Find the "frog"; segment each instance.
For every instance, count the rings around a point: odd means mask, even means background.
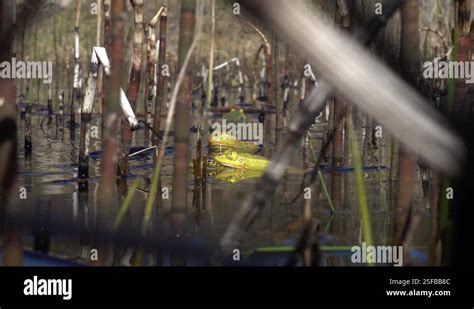
[[[261,177],[264,171],[265,170],[244,170],[242,169],[238,170],[232,169],[228,169],[215,174],[214,177],[217,181],[218,180],[232,184],[234,184],[245,181]]]
[[[265,170],[269,163],[268,159],[262,156],[245,153],[239,153],[235,151],[231,151],[227,150],[223,154],[215,156],[215,160],[220,164],[227,167],[235,169],[244,169],[261,170]]]
[[[259,151],[260,147],[252,141],[243,141],[236,139],[233,135],[226,133],[220,134],[212,134],[208,139],[208,143],[211,149],[224,150],[232,149],[237,150],[241,152],[255,153]]]

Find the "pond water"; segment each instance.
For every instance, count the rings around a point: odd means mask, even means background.
[[[61,129],[56,127],[55,120],[50,127],[44,120],[45,115],[37,112],[32,115],[32,132],[33,150],[30,158],[25,158],[24,145],[24,121],[18,117],[19,163],[19,186],[26,188],[28,198],[19,204],[37,219],[39,227],[25,232],[24,247],[33,249],[37,240],[36,248],[41,250],[41,242],[50,241],[50,246],[42,249],[50,255],[85,264],[89,262],[90,245],[86,238],[46,233],[48,222],[59,220],[72,224],[84,224],[86,229],[95,220],[101,192],[98,185],[100,177],[101,121],[100,115],[93,115],[92,125],[98,130],[98,134],[91,137],[90,179],[88,193],[79,192],[76,179],[80,128],[76,128],[73,140],[68,128]],[[258,178],[252,178],[232,183],[211,176],[207,179],[205,203],[196,208],[191,205],[193,198],[194,176],[190,168],[188,187],[188,206],[185,213],[180,215],[180,220],[175,220],[171,211],[171,204],[173,165],[173,139],[171,136],[162,170],[162,186],[169,189],[171,198],[163,200],[163,205],[154,212],[152,233],[200,240],[214,245],[225,232],[233,215],[246,197],[253,189]],[[342,209],[332,214],[326,197],[319,184],[311,196],[312,209],[319,223],[319,242],[329,249],[323,253],[321,264],[330,266],[351,265],[350,258],[350,246],[360,244],[362,236],[352,168],[349,156],[341,173],[344,186]],[[305,199],[300,198],[292,204],[288,204],[300,190],[304,172],[287,173],[275,196],[271,198],[254,224],[241,249],[246,252],[251,249],[294,245],[302,229],[302,218]],[[390,188],[396,186],[388,181],[390,161],[389,139],[385,138],[379,143],[379,165],[386,167],[377,172],[373,160],[368,160],[365,175],[365,183],[368,195],[375,245],[390,245],[393,218],[391,212],[384,209],[383,198],[390,206]],[[123,196],[136,178],[141,179],[124,221],[127,227],[138,230],[141,225],[153,168],[152,150],[130,158],[130,176],[118,186]],[[412,242],[412,249],[415,263],[425,265],[429,241],[430,210],[423,207],[420,224]],[[150,256],[146,265],[198,265],[202,263],[189,258],[177,263],[170,255],[164,255],[160,260]],[[122,248],[114,253],[107,265],[128,265],[134,252],[131,248]],[[324,120],[312,127],[311,141],[315,146],[316,154],[319,153],[326,126]],[[249,263],[253,265],[276,265],[285,259],[277,254],[263,254]],[[274,149],[275,132],[271,132],[271,136],[264,135],[264,148],[260,154],[269,157]],[[134,133],[132,147],[143,147],[148,146],[144,129]],[[291,167],[301,169],[303,165],[303,150],[301,146],[292,156]],[[195,156],[197,134],[191,131],[190,159]],[[415,203],[424,204],[421,184],[417,182]],[[330,193],[331,173],[326,161],[327,169],[322,168],[325,181]],[[359,138],[364,130],[362,117],[356,121]],[[203,155],[208,155],[207,141],[203,141]],[[331,246],[349,247],[338,250],[330,250]],[[257,121],[258,114],[248,114]],[[385,189],[382,194],[380,188],[381,184]],[[192,119],[198,119],[194,112]]]

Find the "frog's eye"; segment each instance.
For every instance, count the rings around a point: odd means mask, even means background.
[[[213,159],[207,159],[207,162],[208,166],[212,167],[216,166],[216,161]]]
[[[227,158],[231,160],[236,160],[237,158],[238,157],[236,152],[232,151],[231,151],[227,153]]]
[[[240,159],[237,160],[238,163],[242,165],[245,165],[245,161],[244,160],[240,158]]]

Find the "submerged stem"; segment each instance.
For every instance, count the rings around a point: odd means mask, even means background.
[[[125,214],[129,208],[130,203],[138,187],[139,181],[139,179],[136,179],[133,183],[128,189],[127,194],[121,206],[114,222],[113,229],[117,230],[121,224],[122,221]]]

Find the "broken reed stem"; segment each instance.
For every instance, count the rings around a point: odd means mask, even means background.
[[[268,102],[272,102],[271,98],[272,96],[270,92],[270,81],[272,69],[271,64],[271,58],[270,45],[266,37],[261,30],[248,21],[238,17],[240,21],[242,21],[255,31],[261,38],[263,42],[256,54],[256,58],[254,62],[254,83],[256,83],[256,62],[257,62],[261,51],[263,50],[264,54],[264,60],[266,83],[265,87],[266,93],[267,99],[268,97]]]
[[[104,19],[103,26],[103,45],[106,50],[107,55],[111,55],[110,47],[111,41],[111,0],[103,0],[103,10],[104,14],[103,19]],[[102,132],[104,132],[107,112],[106,113],[107,103],[104,95],[108,90],[108,84],[109,82],[106,78],[105,81],[102,74],[102,82],[100,92],[100,97],[99,99],[101,103],[102,119],[101,124],[102,128]]]
[[[102,5],[103,0],[97,0],[97,8],[96,33],[96,46],[98,47],[102,46],[101,43],[101,35],[102,15],[103,3]]]
[[[71,95],[70,112],[71,137],[74,138],[74,133],[73,135],[75,120],[75,115],[74,102],[79,90],[79,84],[80,62],[80,22],[81,4],[81,0],[76,0],[76,11],[74,29],[74,71],[73,90]]]
[[[367,198],[364,180],[364,175],[362,169],[362,162],[359,144],[357,137],[354,131],[354,127],[352,115],[352,109],[346,118],[347,118],[349,132],[348,132],[350,143],[350,148],[352,156],[352,162],[354,167],[355,173],[356,190],[357,194],[359,208],[362,227],[363,237],[364,242],[369,246],[373,243],[370,213],[369,206],[368,208]]]
[[[103,35],[104,47],[106,50],[108,55],[110,55],[111,34],[111,0],[101,0],[103,1],[104,21],[104,33]]]
[[[180,70],[171,97],[169,110],[167,115],[165,129],[162,144],[156,161],[154,170],[152,175],[152,179],[149,198],[147,200],[142,228],[142,234],[146,235],[151,217],[152,212],[158,189],[158,182],[161,171],[162,163],[165,155],[165,151],[168,140],[168,136],[171,128],[175,111],[177,98],[179,91],[179,89],[183,81],[186,74],[186,69],[189,63],[192,54],[198,40],[196,37],[195,37],[187,53],[186,57]]]
[[[89,153],[90,135],[92,112],[96,89],[99,70],[100,66],[94,50],[91,52],[93,53],[90,64],[90,69],[88,78],[86,91],[85,93],[81,111],[80,138],[79,160],[78,169],[78,179],[81,181],[89,178]],[[87,189],[87,182],[79,183],[79,189]]]
[[[211,39],[209,53],[209,61],[208,80],[207,87],[208,85],[207,94],[207,108],[210,108],[212,100],[213,77],[214,60],[215,38],[215,0],[212,0],[211,9]]]
[[[156,46],[156,26],[159,20],[162,11],[166,7],[162,6],[148,24],[146,29],[147,51],[147,55],[146,70],[147,72],[145,84],[146,86],[145,91],[144,102],[144,106],[146,118],[146,122],[150,127],[152,124],[152,118],[153,100],[154,96],[153,92],[153,88],[155,84],[156,68],[157,59],[156,54],[157,53]],[[148,141],[145,142],[148,144]]]
[[[158,57],[157,68],[155,74],[157,79],[155,101],[155,109],[153,123],[153,127],[156,132],[160,132],[161,120],[161,110],[165,100],[165,93],[164,88],[166,77],[167,75],[162,71],[165,64],[166,58],[166,43],[167,21],[167,8],[165,5],[160,15],[159,26],[159,40]],[[153,145],[158,145],[159,141],[158,137],[153,134]]]
[[[236,16],[240,19],[239,20],[244,22],[245,23],[255,31],[261,38],[264,44],[268,47],[270,46],[268,41],[266,37],[260,29],[259,29],[254,25],[248,21],[240,18],[237,14]]]
[[[140,88],[142,61],[143,39],[143,0],[133,0],[131,1],[134,11],[134,31],[133,42],[132,65],[130,72],[130,79],[127,91],[127,98],[129,99],[132,110],[135,112]],[[119,175],[123,176],[127,174],[130,146],[133,135],[130,125],[125,116],[123,116],[121,120],[121,141],[119,155]]]
[[[260,53],[264,46],[263,44],[262,44],[257,51],[253,63],[252,71],[253,81],[253,87],[252,100],[253,104],[256,104],[256,101],[258,97],[259,90],[260,84],[259,86],[260,80],[259,82],[258,64]]]
[[[96,44],[97,48],[102,46],[101,40],[102,32],[103,2],[103,0],[97,0],[97,13],[96,40]],[[98,98],[98,105],[101,115],[103,112],[104,103],[103,92],[103,72],[101,69],[99,72],[97,84]]]

